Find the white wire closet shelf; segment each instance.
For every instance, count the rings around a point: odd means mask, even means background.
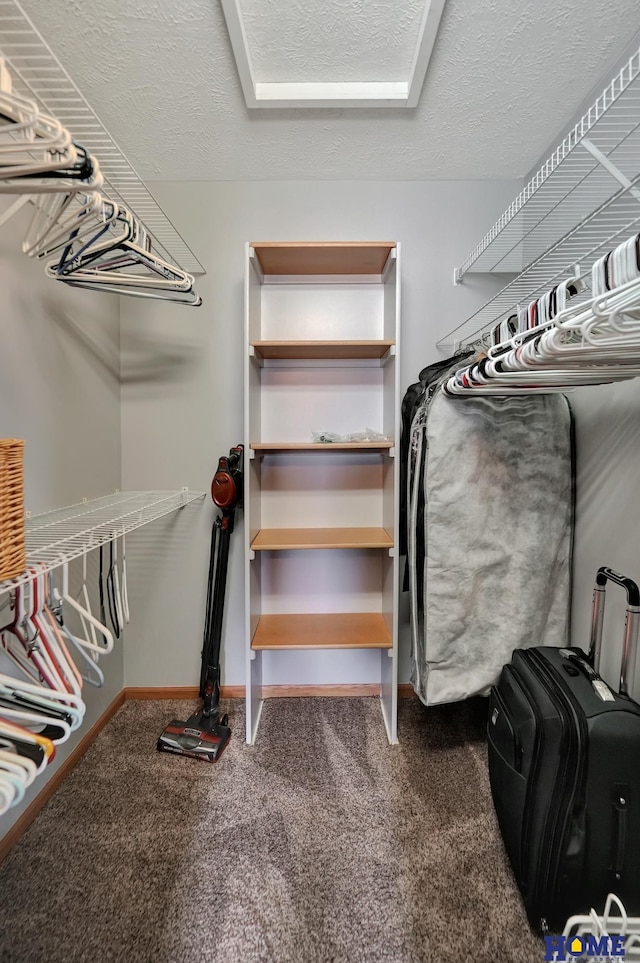
[[[467,272],[519,273],[606,201],[637,174],[640,155],[640,49],[631,58],[537,172],[507,210],[456,271],[456,278],[459,282]]]
[[[640,225],[640,51],[637,51],[605,89],[598,99],[551,155],[494,226],[455,272],[455,281],[460,282],[468,272],[504,273],[517,275],[483,306],[437,343],[442,350],[450,350],[475,339],[485,330],[513,311],[518,303],[528,302],[574,272],[575,265],[579,265],[582,276],[587,275],[594,261],[636,231]]]
[[[640,202],[633,193],[640,185],[640,173],[631,182],[630,187],[621,189],[582,222],[503,287],[494,297],[437,343],[439,348],[455,350],[461,344],[474,341],[485,331],[504,317],[512,313],[518,304],[525,304],[573,274],[578,266],[582,278],[588,278],[593,264],[597,259],[640,230]],[[586,289],[576,299],[576,303],[591,296]]]
[[[105,183],[105,192],[114,200],[123,204],[138,217],[155,241],[154,246],[165,260],[176,264],[189,274],[205,274],[204,268],[157,202],[121,149],[105,127],[17,0],[0,0],[0,56],[5,57],[17,92],[33,100],[70,130],[74,138],[98,158]]]
[[[0,594],[30,581],[29,567],[37,564],[49,570],[80,557],[85,553],[133,531],[203,497],[204,493],[184,489],[179,491],[132,491],[120,492],[26,518],[26,572],[16,578],[0,582]]]

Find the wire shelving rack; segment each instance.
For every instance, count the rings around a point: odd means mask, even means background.
[[[73,81],[61,63],[17,0],[0,0],[0,56],[5,57],[16,91],[33,100],[70,130],[74,138],[97,157],[105,182],[105,192],[111,199],[122,203],[136,215],[156,241],[155,246],[164,258],[192,274],[206,274],[202,265],[159,205],[130,162]]]
[[[133,491],[119,492],[26,518],[26,571],[18,577],[0,582],[0,594],[10,591],[18,585],[28,583],[33,576],[29,569],[34,566],[50,571],[61,565],[81,557],[86,553],[204,497],[204,493],[185,490],[176,491]]]
[[[513,310],[519,302],[529,301],[572,273],[577,264],[585,276],[596,259],[640,228],[640,53],[638,49],[607,86],[595,102],[558,146],[496,223],[454,273],[454,281],[461,284],[468,273],[499,273],[516,275],[497,294],[438,343],[439,348],[447,349],[472,340]]]

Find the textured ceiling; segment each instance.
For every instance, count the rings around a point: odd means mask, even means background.
[[[256,82],[352,82],[408,81],[412,62],[416,49],[425,0],[407,0],[401,3],[385,0],[324,0],[314,3],[309,0],[293,0],[287,3],[274,4],[259,0],[240,0],[240,6],[255,75]]]
[[[248,111],[245,106],[219,0],[22,0],[24,7],[139,173],[147,180],[274,179],[339,179],[510,178],[526,174],[570,119],[640,27],[637,0],[610,0],[605,4],[574,0],[447,0],[420,103],[414,111],[353,109]],[[349,0],[349,34],[340,0],[242,0],[249,29],[263,45],[252,51],[258,67],[271,79],[316,80],[318,68],[354,69],[361,79],[362,62],[350,64],[349,53],[355,37],[370,44],[369,57],[380,62],[385,72],[395,69],[411,40],[419,14],[417,0]],[[331,64],[321,55],[320,29],[336,38]],[[330,23],[318,21],[318,11],[329,18]]]

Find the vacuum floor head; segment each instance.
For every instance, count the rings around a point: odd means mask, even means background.
[[[173,753],[212,763],[218,762],[229,741],[231,734],[231,729],[226,725],[204,719],[190,719],[186,721],[172,720],[163,731],[158,740],[156,748],[160,751]]]

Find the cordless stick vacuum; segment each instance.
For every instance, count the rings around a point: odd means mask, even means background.
[[[213,500],[222,513],[216,517],[212,529],[204,637],[199,695],[203,702],[202,708],[185,721],[171,720],[158,739],[157,749],[214,763],[219,760],[230,739],[231,731],[228,725],[228,715],[220,711],[220,657],[224,601],[230,541],[234,526],[236,508],[242,507],[242,473],[243,445],[230,449],[228,457],[221,457],[210,488]]]

